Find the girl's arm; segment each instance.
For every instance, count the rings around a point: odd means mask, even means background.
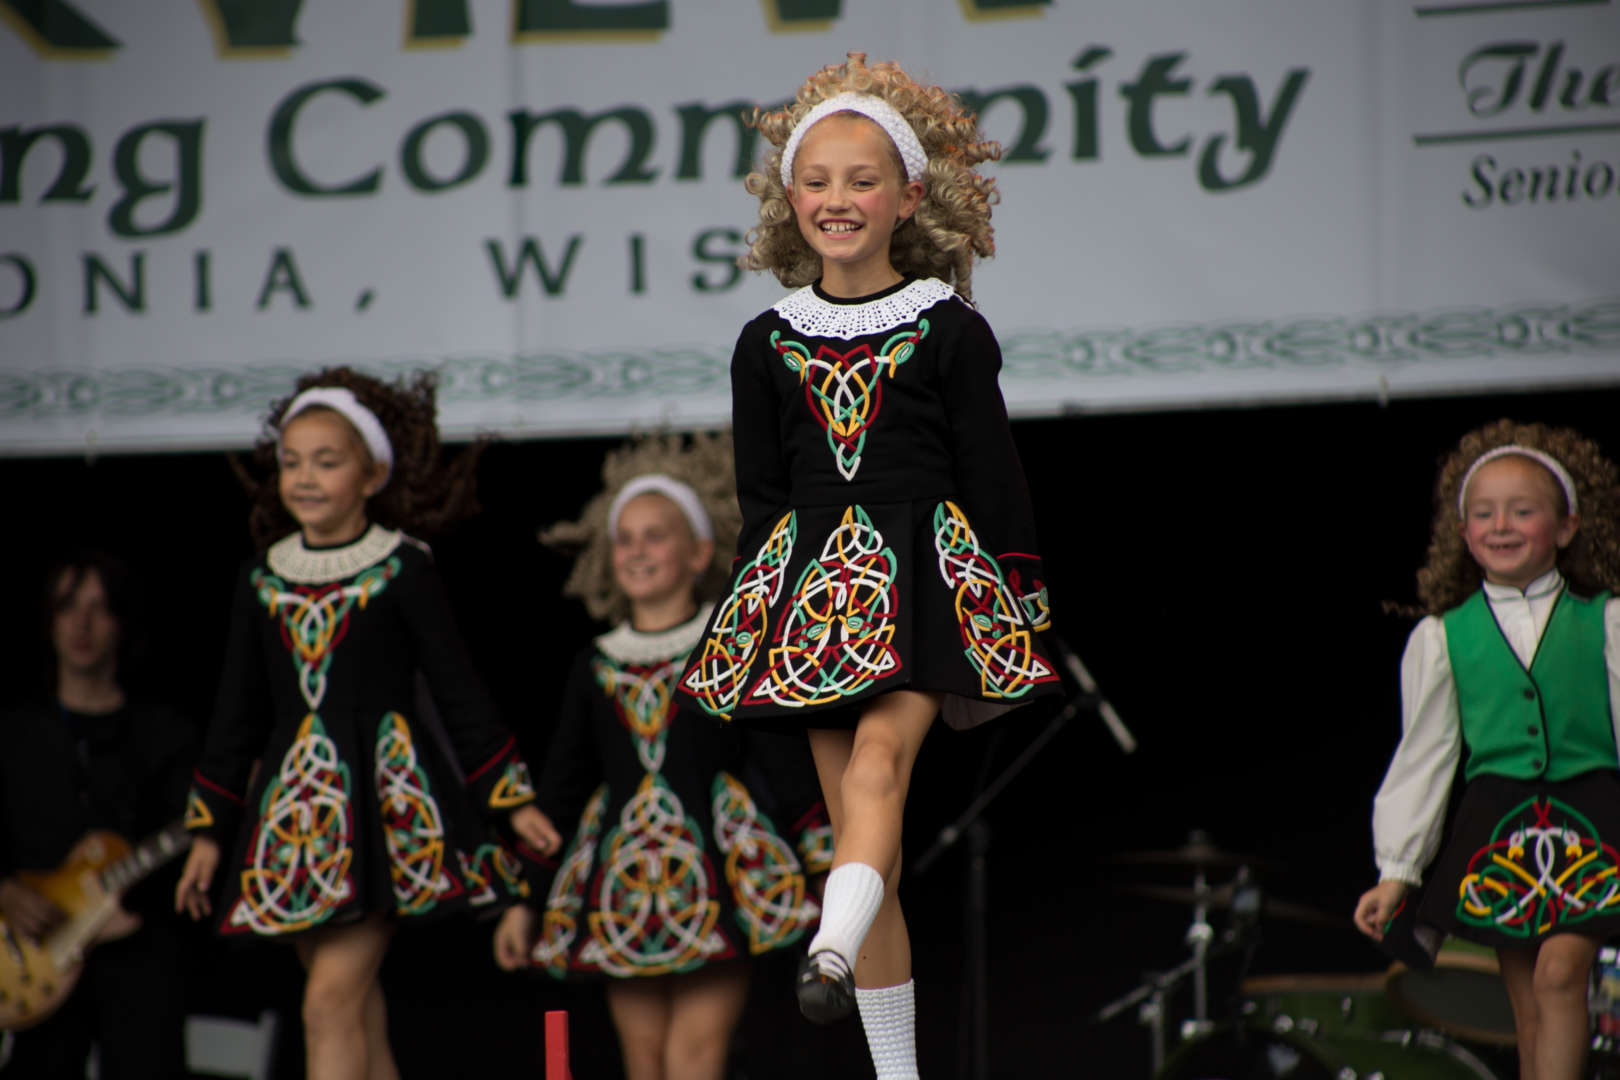
[[[1608,678],[1611,721],[1618,747],[1620,747],[1620,597],[1609,599],[1605,605],[1604,621],[1605,629],[1605,656]]]
[[[737,545],[739,559],[764,539],[764,532],[771,527],[788,502],[790,484],[781,449],[780,408],[776,392],[762,361],[763,344],[751,323],[739,336],[731,362],[732,414],[736,482],[743,521]]]
[[[464,772],[469,789],[477,803],[489,813],[504,815],[534,801],[534,794],[527,767],[474,666],[455,625],[453,613],[439,577],[427,555],[421,563],[397,584],[400,604],[412,647],[412,660],[426,680],[452,748]]]
[[[593,694],[599,694],[593,679],[588,655],[580,655],[572,666],[564,690],[538,785],[538,804],[563,836],[565,847],[577,827],[578,821],[588,799],[603,778],[603,767],[598,754],[592,726]],[[543,892],[537,897],[543,902]]]
[[[1403,735],[1374,802],[1373,827],[1375,852],[1381,878],[1420,884],[1422,871],[1438,851],[1451,784],[1462,753],[1460,716],[1442,622],[1432,615],[1421,620],[1410,636],[1401,664]]]
[[[268,683],[259,625],[266,616],[245,569],[233,600],[225,652],[215,704],[200,758],[193,773],[185,810],[186,828],[218,842],[233,836],[245,805],[246,789],[255,760],[263,753],[268,738],[271,716]]]
[[[1003,360],[999,345],[985,320],[970,310],[959,335],[943,352],[941,362],[942,394],[952,434],[956,487],[963,508],[987,553],[993,555],[1007,576],[1007,585],[1024,601],[1037,629],[1046,629],[1045,588],[1038,550],[1030,495],[1010,427],[998,379]]]

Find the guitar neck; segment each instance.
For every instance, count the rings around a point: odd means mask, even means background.
[[[143,840],[125,856],[103,869],[99,875],[100,884],[107,893],[117,895],[130,888],[186,850],[188,845],[188,837],[182,822],[177,821]]]

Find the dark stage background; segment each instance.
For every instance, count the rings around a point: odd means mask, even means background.
[[[1186,910],[1118,893],[1121,882],[1188,883],[1183,872],[1110,865],[1109,854],[1178,845],[1197,826],[1222,845],[1275,863],[1262,878],[1271,895],[1344,916],[1339,929],[1270,920],[1253,963],[1255,974],[1381,970],[1381,955],[1349,928],[1354,897],[1371,881],[1370,800],[1398,734],[1397,662],[1410,622],[1381,613],[1381,600],[1410,599],[1427,538],[1435,463],[1464,430],[1503,415],[1577,426],[1620,455],[1614,420],[1620,392],[1604,391],[1160,414],[1076,416],[1014,425],[1037,506],[1057,628],[1090,668],[1142,745],[1125,758],[1091,715],[1074,719],[991,809],[990,1020],[996,1077],[1146,1075],[1147,1037],[1129,1014],[1107,1026],[1088,1026],[1087,1015],[1153,969],[1182,960]],[[42,565],[62,543],[83,539],[125,554],[145,576],[145,661],[136,683],[204,722],[214,688],[233,570],[249,552],[245,500],[223,454],[5,461],[4,565],[14,571],[13,616],[0,624],[10,692],[30,690],[41,666],[36,603]],[[543,755],[556,681],[593,628],[578,605],[558,595],[567,564],[535,543],[538,527],[575,512],[596,486],[601,456],[616,440],[494,444],[480,468],[483,514],[434,544],[465,638],[534,761]],[[406,1077],[539,1070],[541,1009],[571,1009],[576,1080],[619,1075],[611,1033],[598,995],[497,972],[489,958],[488,927],[464,924],[401,932],[384,968],[396,1054]],[[956,1076],[966,1027],[961,1021],[964,860],[958,852],[904,884],[921,1003],[920,1056],[925,1076]],[[764,962],[736,1051],[735,1077],[862,1076],[864,1053],[858,1024],[818,1030],[797,1018],[790,992],[792,956]],[[1041,720],[1016,720],[967,734],[935,730],[921,756],[908,812],[906,845],[913,856],[1042,728]],[[298,1076],[297,971],[287,948],[225,949],[198,933],[188,956],[196,1011],[280,1010],[286,1023],[281,1075]]]

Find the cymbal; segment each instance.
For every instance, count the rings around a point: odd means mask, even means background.
[[[1196,868],[1213,867],[1235,867],[1245,865],[1255,868],[1276,867],[1274,861],[1259,856],[1225,851],[1204,840],[1195,840],[1179,848],[1162,850],[1138,850],[1121,852],[1102,857],[1105,862],[1135,865],[1187,866]]]
[[[1201,891],[1192,888],[1151,884],[1127,883],[1115,886],[1116,892],[1191,906],[1201,899],[1211,907],[1228,910],[1233,906],[1236,890],[1229,884],[1209,887]],[[1312,925],[1340,929],[1353,928],[1353,923],[1348,917],[1335,915],[1313,907],[1273,898],[1262,894],[1261,915]]]

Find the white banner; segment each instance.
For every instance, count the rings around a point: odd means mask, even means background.
[[[736,119],[743,107],[783,100],[809,72],[856,47],[965,93],[1002,144],[997,258],[979,268],[974,290],[1008,357],[1003,389],[1019,415],[1620,384],[1620,0],[1344,1],[1340,0],[773,0],[725,5],[698,0],[398,0],[305,5],[299,0],[0,0],[0,453],[242,446],[297,372],[340,361],[387,373],[428,366],[443,372],[442,417],[448,434],[562,435],[723,421],[729,411],[726,365],[737,328],[783,292],[774,280],[734,269],[756,205],[740,182],[758,148]]]

